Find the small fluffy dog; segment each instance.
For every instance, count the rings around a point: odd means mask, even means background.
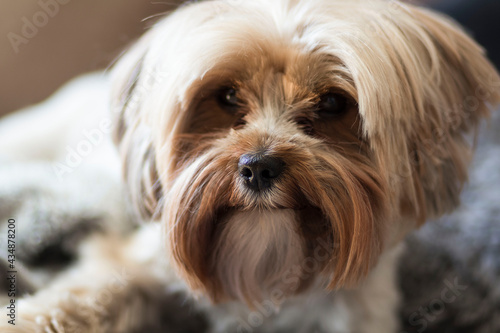
[[[4,325],[1,332],[153,332],[166,308],[164,301],[187,290],[195,297],[188,312],[204,312],[207,332],[398,332],[395,310],[399,299],[393,283],[400,240],[412,229],[457,207],[478,124],[500,100],[500,78],[480,47],[453,22],[438,14],[402,2],[379,0],[257,0],[251,1],[206,1],[186,5],[157,23],[115,65],[110,79],[92,77],[73,84],[45,106],[46,112],[25,112],[3,128],[11,128],[9,143],[2,143],[5,154],[31,156],[36,152],[56,160],[54,171],[63,178],[68,171],[68,141],[77,147],[82,133],[89,133],[89,124],[112,118],[117,155],[107,141],[97,146],[77,168],[98,165],[113,179],[123,173],[131,200],[145,220],[161,221],[161,232],[157,224],[145,224],[128,240],[112,235],[98,235],[83,248],[79,263],[34,295],[19,302],[19,325]],[[52,134],[43,141],[33,137],[44,132],[40,124],[50,124]],[[19,133],[13,123],[38,130]],[[65,139],[55,139],[63,131]],[[167,327],[165,331],[182,331]]]

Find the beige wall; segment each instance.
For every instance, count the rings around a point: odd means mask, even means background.
[[[105,68],[120,52],[123,47],[139,36],[154,20],[141,21],[151,15],[171,10],[174,4],[181,1],[170,0],[165,2],[159,1],[153,4],[148,0],[1,0],[0,5],[0,115],[27,105],[40,101],[49,95],[62,84],[79,73]],[[31,24],[35,24],[36,31],[27,28]],[[52,4],[44,10],[42,4]]]
[[[183,0],[154,1],[150,0],[0,0],[0,115],[40,101],[49,95],[62,84],[78,74],[104,68],[117,56],[124,47],[144,31],[154,20],[141,21],[152,15],[172,10],[175,5]],[[24,26],[38,22],[37,32],[23,30]],[[25,38],[18,46],[12,45],[11,39],[18,37]],[[50,3],[45,11],[42,6]],[[44,17],[48,17],[47,23],[43,22]],[[23,32],[28,33],[27,37],[23,36]],[[419,1],[410,0],[414,3]],[[30,23],[26,24],[25,19]]]

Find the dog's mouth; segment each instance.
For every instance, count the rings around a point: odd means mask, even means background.
[[[262,211],[271,211],[288,210],[292,210],[298,212],[306,210],[315,210],[320,209],[307,203],[302,204],[296,204],[290,205],[276,204],[272,206],[262,205],[242,206],[244,205],[229,205],[220,209],[220,213],[235,211],[239,211],[241,212],[257,210]]]
[[[296,204],[292,206],[278,205],[272,208],[268,208],[259,206],[253,208],[238,206],[227,206],[219,208],[215,216],[214,225],[219,228],[222,227],[232,219],[227,218],[236,214],[260,212],[259,216],[271,216],[275,214],[279,214],[285,211],[292,212],[294,217],[290,222],[291,226],[296,229],[296,232],[302,235],[307,240],[313,240],[331,233],[331,224],[328,218],[319,207],[317,207],[308,203],[304,203],[300,204]],[[272,218],[268,222],[272,223]]]
[[[320,208],[312,206],[306,206],[301,209],[296,211],[299,217],[300,225],[300,230],[302,234],[306,239],[311,240],[317,239],[319,237],[323,237],[332,233],[331,224],[329,220],[326,215],[322,212]]]

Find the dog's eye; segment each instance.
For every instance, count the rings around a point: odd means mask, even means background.
[[[341,115],[345,113],[348,109],[348,105],[347,98],[341,94],[337,93],[329,93],[322,95],[320,101],[317,105],[317,112],[319,116],[324,117],[332,117]]]
[[[220,91],[218,98],[218,102],[224,107],[227,107],[232,108],[236,107],[239,105],[239,101],[237,97],[237,91],[233,88],[225,88]]]

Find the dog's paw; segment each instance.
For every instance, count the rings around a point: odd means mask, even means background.
[[[18,317],[14,320],[15,325],[5,323],[0,325],[0,332],[23,333],[94,333],[101,332],[96,330],[91,318],[86,315],[88,312],[78,299],[72,296],[66,296],[59,302],[58,306],[52,306],[48,304],[43,305],[29,300],[20,300],[18,308]]]
[[[24,328],[25,327],[30,329],[30,332],[43,333],[71,333],[84,332],[78,324],[74,323],[66,313],[59,309],[53,309],[47,314],[34,314],[30,316],[23,316],[20,320],[20,326]]]
[[[52,309],[48,315],[39,315],[34,318],[37,329],[44,333],[96,333],[90,327],[82,318],[78,318],[73,315],[66,313],[60,309]]]
[[[85,333],[78,325],[74,324],[69,320],[67,320],[67,315],[59,309],[55,309],[46,314],[24,314],[14,321],[15,324],[0,324],[0,332],[9,333],[81,333]]]

